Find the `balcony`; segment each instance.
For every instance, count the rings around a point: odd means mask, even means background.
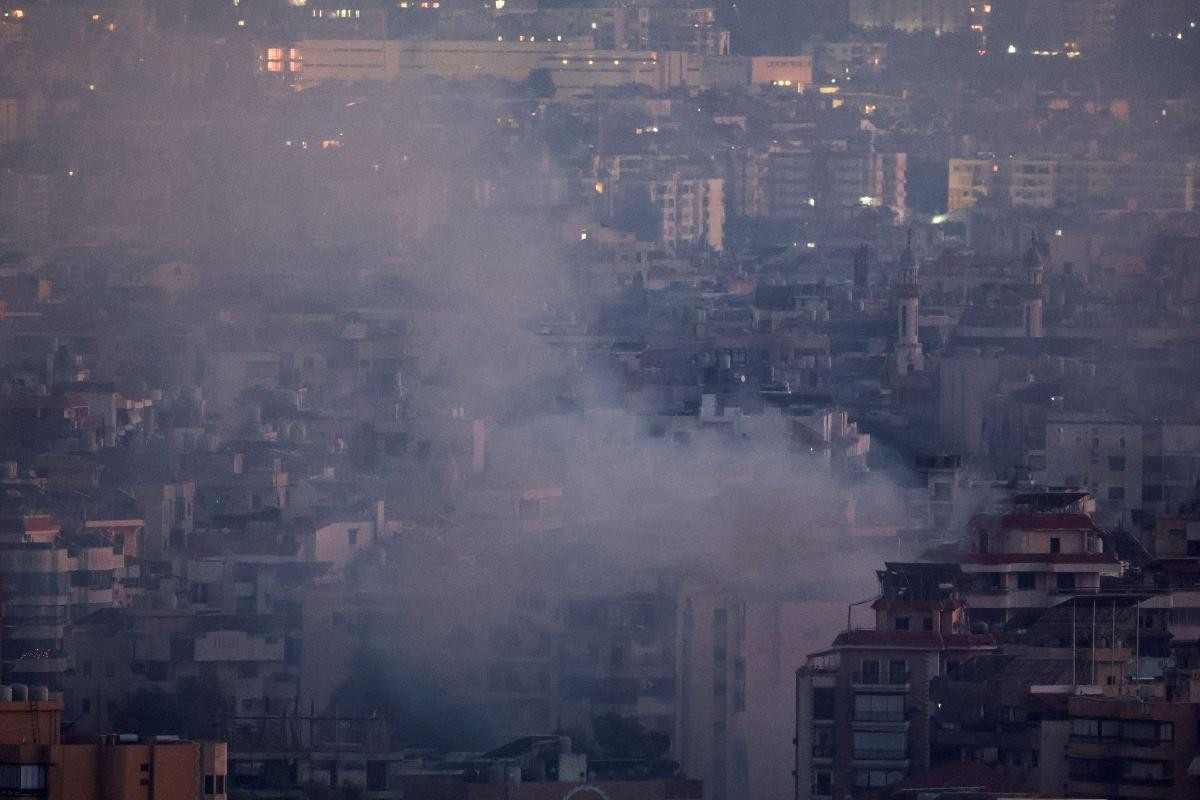
[[[897,723],[906,722],[909,716],[908,712],[902,711],[862,710],[856,710],[853,715],[852,722],[857,723]]]
[[[855,761],[874,761],[901,762],[906,760],[907,756],[905,751],[901,750],[863,750],[855,749],[853,752],[853,757]]]
[[[863,688],[876,689],[888,689],[900,691],[908,691],[911,675],[908,671],[900,672],[882,673],[857,671],[852,673],[851,680],[852,686],[856,689]]]
[[[834,746],[822,746],[814,745],[812,748],[812,758],[815,760],[832,760],[834,757]]]

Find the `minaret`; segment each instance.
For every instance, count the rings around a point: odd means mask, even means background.
[[[923,369],[923,351],[918,336],[920,287],[918,283],[918,270],[912,247],[912,230],[909,228],[906,247],[900,258],[900,273],[895,289],[898,313],[898,326],[895,350],[895,366],[897,374],[903,375]]]
[[[1031,240],[1023,258],[1023,263],[1026,273],[1026,282],[1022,292],[1022,322],[1025,337],[1040,338],[1044,336],[1043,315],[1043,267],[1042,252],[1043,244],[1038,241],[1038,234],[1036,230],[1031,236]]]

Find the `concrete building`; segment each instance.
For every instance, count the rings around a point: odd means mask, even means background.
[[[1200,719],[1200,703],[1145,702],[1134,698],[1101,698],[1073,696],[1069,698],[1070,735],[1066,752],[1069,768],[1067,791],[1068,795],[1110,798],[1150,798],[1165,800],[1182,800],[1200,795],[1200,778],[1194,765],[1200,743],[1197,739]]]
[[[68,626],[94,611],[112,606],[125,577],[125,555],[115,553],[112,542],[95,533],[65,535],[58,524],[49,515],[28,515],[0,521],[0,571],[4,592],[3,637],[4,676],[8,680],[43,685],[59,690],[74,666],[71,654],[63,645]]]
[[[850,40],[846,41],[817,41],[811,44],[813,67],[832,76],[846,76],[851,77],[861,74],[879,74],[885,69],[887,61],[887,43]]]
[[[851,24],[867,30],[880,28],[893,29],[909,33],[921,31],[931,32],[937,35],[968,30],[973,16],[970,0],[849,0],[849,20]]]
[[[955,594],[953,565],[890,564],[879,575],[882,594],[875,604],[876,630],[847,630],[838,636],[830,649],[811,655],[797,673],[796,716],[796,797],[800,800],[842,797],[895,784],[908,775],[921,773],[930,767],[930,682],[973,655],[994,651],[998,643],[995,636],[968,634],[964,606]]]
[[[52,800],[220,800],[228,795],[225,743],[185,741],[171,735],[140,739],[136,736],[108,736],[97,741],[77,743],[64,741],[61,734],[63,701],[47,697],[33,697],[38,690],[12,687],[13,700],[0,700],[0,755],[5,767],[0,772],[0,790],[6,794],[43,797]]]
[[[1132,160],[1081,160],[1051,157],[1020,156],[1007,159],[983,158],[949,160],[948,207],[950,212],[973,206],[988,197],[988,202],[1004,205],[1049,208],[1059,205],[1083,204],[1093,206],[1100,210],[1137,210],[1160,214],[1190,212],[1195,208],[1197,163],[1193,158],[1173,162]]]
[[[794,87],[797,92],[803,91],[813,83],[813,56],[753,56],[751,60],[751,72],[750,81],[752,85],[769,86]]]
[[[975,515],[970,524],[970,551],[958,559],[966,582],[962,594],[971,609],[972,621],[999,627],[1026,609],[1045,609],[1074,594],[1095,594],[1100,590],[1102,577],[1119,577],[1122,573],[1121,563],[1114,554],[1105,551],[1100,531],[1091,519],[1089,497],[1085,492],[1034,492],[1015,495],[1008,513]]]

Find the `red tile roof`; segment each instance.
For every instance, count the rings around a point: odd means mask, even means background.
[[[939,650],[977,648],[995,648],[998,644],[998,638],[992,634],[943,634],[928,632],[880,631],[876,630],[854,630],[840,633],[834,641],[834,647],[843,646]]]
[[[1118,562],[1115,555],[1107,553],[1090,554],[1086,553],[1071,554],[1059,553],[990,553],[988,554],[965,554],[959,557],[959,563],[993,565],[1042,563],[1051,564],[1114,564]]]
[[[990,792],[1021,792],[1028,791],[1028,787],[1016,780],[981,762],[967,761],[947,764],[933,768],[923,773],[909,777],[893,785],[891,789],[926,789],[977,788]]]
[[[986,529],[1006,529],[1054,531],[1059,530],[1095,530],[1096,528],[1090,516],[1086,514],[1068,513],[1049,513],[1045,514],[1007,514],[1003,515],[987,514],[976,514],[971,521],[971,527]]]

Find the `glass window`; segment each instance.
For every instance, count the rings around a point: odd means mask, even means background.
[[[881,731],[855,731],[853,741],[854,757],[858,759],[877,760],[903,760],[906,756],[906,736],[905,732]]]
[[[858,721],[902,721],[904,717],[904,696],[900,694],[855,694],[854,719]]]

